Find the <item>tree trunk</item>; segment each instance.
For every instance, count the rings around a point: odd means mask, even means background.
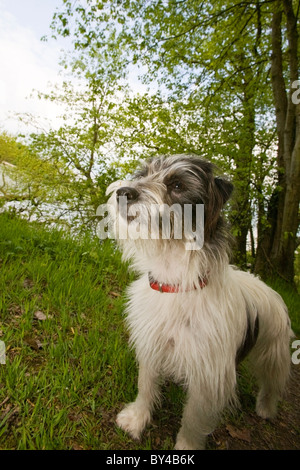
[[[255,144],[255,96],[254,89],[252,84],[254,80],[253,71],[246,66],[248,65],[243,52],[239,53],[239,65],[242,69],[241,73],[241,82],[239,89],[242,103],[240,111],[242,114],[239,124],[240,130],[236,136],[236,140],[239,150],[235,156],[234,160],[236,168],[233,180],[235,191],[235,195],[233,199],[233,215],[229,217],[235,237],[235,241],[233,253],[233,262],[245,270],[247,267],[247,237],[251,227],[251,196],[250,192],[251,170],[254,158],[253,151]]]
[[[289,282],[293,282],[294,276],[294,253],[296,248],[297,232],[299,224],[298,216],[300,196],[300,104],[294,103],[292,99],[293,90],[292,85],[294,81],[298,79],[298,57],[297,53],[298,43],[297,21],[292,6],[292,0],[278,0],[275,4],[272,23],[272,44],[271,75],[276,117],[278,144],[277,166],[278,170],[278,182],[270,201],[268,212],[268,226],[263,231],[259,240],[255,270],[263,276],[279,276]],[[286,20],[286,28],[289,47],[289,61],[288,65],[289,77],[289,83],[286,87],[283,72],[282,33],[281,26],[284,12]],[[288,98],[286,92],[287,87],[290,91]]]

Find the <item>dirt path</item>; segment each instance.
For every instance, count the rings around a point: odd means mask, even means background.
[[[242,419],[238,426],[226,424],[216,430],[210,438],[210,447],[215,449],[246,450],[300,450],[300,365],[293,365],[291,379],[287,394],[279,409],[276,419],[269,421],[263,420],[255,414],[244,414]]]

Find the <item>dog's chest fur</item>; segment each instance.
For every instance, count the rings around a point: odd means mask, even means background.
[[[208,370],[218,372],[219,367],[231,367],[237,351],[242,341],[246,326],[246,317],[241,310],[240,320],[234,319],[235,312],[231,310],[228,304],[218,305],[214,303],[215,294],[213,285],[204,288],[182,293],[173,294],[156,292],[150,288],[146,274],[129,287],[129,299],[127,313],[127,319],[131,335],[131,340],[136,350],[138,360],[149,364],[164,376],[168,376],[177,381],[186,383],[193,369],[193,376],[198,372],[200,376]],[[236,338],[230,337],[230,329],[233,321],[235,321]],[[227,364],[221,358],[225,356],[230,358]],[[241,299],[241,308],[245,311],[245,307]],[[224,322],[224,316],[227,316],[227,322]]]

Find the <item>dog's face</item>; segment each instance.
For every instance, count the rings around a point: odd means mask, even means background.
[[[107,192],[112,194],[109,202],[114,206],[124,222],[129,226],[133,226],[137,224],[147,225],[147,231],[151,225],[150,218],[155,219],[155,212],[153,208],[158,207],[159,217],[158,223],[160,238],[162,229],[161,219],[166,208],[171,207],[173,210],[170,219],[171,229],[169,233],[171,239],[176,237],[174,223],[176,213],[182,221],[182,227],[187,224],[184,218],[185,210],[188,206],[191,218],[190,229],[196,231],[198,206],[204,206],[204,240],[208,242],[213,238],[218,226],[221,209],[230,196],[233,188],[232,184],[226,180],[213,176],[213,165],[209,162],[195,156],[180,156],[162,157],[149,160],[143,163],[142,167],[134,174],[132,180],[115,182],[108,188]],[[121,204],[126,200],[126,206],[121,208]],[[182,240],[186,239],[183,233]]]

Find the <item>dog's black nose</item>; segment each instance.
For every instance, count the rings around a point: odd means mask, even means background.
[[[128,198],[126,199],[130,201],[134,201],[138,198],[139,194],[138,192],[135,188],[129,187],[121,187],[123,188],[119,188],[116,192],[116,197],[118,201],[119,199],[119,197],[124,196]]]

